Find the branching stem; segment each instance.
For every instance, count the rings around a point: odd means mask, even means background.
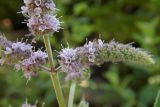
[[[51,73],[51,78],[53,86],[55,90],[56,96],[58,101],[59,107],[66,107],[64,99],[62,92],[62,91],[59,80],[58,75],[58,73],[54,72]],[[51,69],[54,68],[54,64],[53,55],[50,42],[49,37],[49,35],[45,35],[44,37],[44,41],[45,45],[48,55],[48,59],[50,63]]]

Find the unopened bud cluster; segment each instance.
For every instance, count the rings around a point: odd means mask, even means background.
[[[57,19],[55,14],[56,8],[54,2],[51,0],[24,0],[25,6],[22,6],[21,9],[22,9],[21,13],[28,18],[27,22],[27,26],[28,26],[30,30],[33,35],[45,35],[45,34],[57,32],[60,28],[60,23],[58,19]]]
[[[0,43],[2,56],[1,60],[1,64],[13,65],[18,70],[22,70],[24,72],[24,76],[27,78],[31,78],[29,77],[33,76],[37,74],[37,69],[39,69],[39,66],[43,65],[43,63],[44,65],[47,57],[47,54],[44,52],[40,50],[36,51],[33,51],[33,46],[31,46],[31,45],[21,41],[13,42],[7,40],[4,36],[0,36],[0,41],[3,41],[3,43]]]
[[[83,74],[90,68],[90,66],[94,65],[98,65],[99,66],[105,62],[125,62],[129,63],[147,65],[155,63],[151,56],[146,52],[141,49],[133,47],[129,44],[123,44],[113,41],[112,41],[108,43],[104,43],[102,40],[98,39],[99,40],[94,40],[96,41],[86,43],[83,47],[79,47],[74,49],[70,48],[66,48],[61,51],[59,56],[60,58],[60,60],[59,60],[62,70],[63,71],[67,73],[66,80],[76,79],[79,78],[83,79],[85,78]]]

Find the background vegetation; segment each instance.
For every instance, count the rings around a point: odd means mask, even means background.
[[[60,16],[60,20],[64,22],[62,26],[63,28],[60,32],[55,34],[53,38],[51,39],[53,48],[58,51],[62,48],[61,45],[62,44],[66,47],[68,41],[70,47],[74,47],[83,45],[87,40],[92,40],[95,38],[101,38],[107,42],[113,39],[122,43],[126,43],[135,42],[132,44],[136,47],[140,47],[146,49],[153,54],[156,61],[156,65],[142,67],[133,65],[119,63],[117,64],[106,63],[100,67],[92,67],[92,72],[90,81],[83,81],[79,86],[79,88],[76,92],[76,103],[78,104],[81,98],[85,98],[90,104],[90,107],[152,107],[156,97],[157,93],[160,88],[160,18],[160,0],[55,0],[58,9],[58,16]],[[58,107],[57,104],[49,76],[46,74],[42,73],[37,77],[33,78],[26,86],[26,79],[22,77],[22,74],[18,72],[13,72],[13,70],[7,66],[0,67],[0,107],[8,107],[10,104],[14,107],[20,107],[21,104],[24,103],[26,98],[28,98],[29,102],[34,103],[37,99],[40,104],[44,102],[46,103],[46,107]],[[29,34],[28,27],[27,29],[26,24],[22,24],[24,17],[20,14],[16,13],[20,10],[21,5],[23,4],[23,0],[0,0],[0,31],[5,33],[8,39],[13,40],[24,38],[24,35]],[[65,90],[65,96],[68,96],[68,92],[69,86],[62,81],[63,87]],[[41,41],[36,44],[38,48],[44,46]],[[55,59],[57,54],[55,53]]]

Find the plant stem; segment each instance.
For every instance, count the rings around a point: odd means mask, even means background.
[[[69,98],[68,103],[68,107],[73,107],[74,97],[76,87],[76,83],[74,82],[72,82],[70,87]]]
[[[53,86],[55,90],[56,96],[58,101],[59,107],[66,107],[66,106],[62,92],[62,91],[59,80],[58,75],[59,74],[55,72],[51,74],[51,78]],[[49,35],[45,35],[44,37],[44,41],[45,45],[48,55],[48,59],[50,63],[51,68],[55,68],[54,67],[53,55],[50,42],[49,37]]]

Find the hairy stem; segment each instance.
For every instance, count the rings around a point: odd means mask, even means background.
[[[73,107],[74,97],[76,87],[76,83],[74,82],[72,82],[70,87],[69,98],[68,103],[68,107]]]
[[[51,74],[51,78],[53,86],[55,90],[56,96],[58,101],[59,107],[66,107],[64,99],[62,92],[62,91],[59,80],[58,75],[59,74],[54,72],[52,73]],[[52,51],[50,42],[49,37],[50,36],[46,35],[44,37],[44,41],[45,45],[48,55],[48,59],[50,63],[51,68],[54,68],[54,64]]]

